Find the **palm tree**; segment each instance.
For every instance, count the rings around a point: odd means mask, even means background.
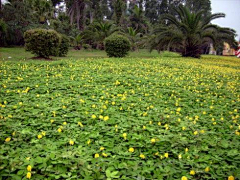
[[[40,23],[43,24],[47,22],[47,20],[51,19],[53,17],[54,11],[53,6],[51,1],[43,0],[28,0],[27,3],[32,7],[33,13],[36,17],[38,17]]]
[[[234,30],[230,29],[227,30],[211,23],[211,21],[218,18],[225,17],[225,14],[221,13],[213,14],[203,18],[204,10],[202,10],[196,13],[191,12],[188,8],[181,6],[177,9],[175,9],[177,16],[175,16],[168,14],[163,15],[163,19],[166,23],[155,29],[153,32],[154,35],[150,42],[150,49],[167,50],[175,49],[177,51],[181,52],[182,56],[199,58],[201,54],[201,50],[203,46],[211,42],[214,44],[216,40],[216,35],[223,37],[229,37],[229,36],[233,37],[237,34]]]
[[[143,33],[147,33],[148,27],[148,23],[144,15],[144,11],[142,9],[135,5],[133,10],[130,10],[131,14],[129,18],[130,24],[130,26],[137,30],[139,32]]]
[[[103,49],[103,43],[105,38],[109,36],[120,29],[115,26],[115,25],[111,23],[106,21],[107,22],[95,22],[90,25],[88,29],[83,32],[83,34],[85,38],[85,40],[90,41],[96,43],[98,49]]]
[[[137,49],[137,45],[136,44],[139,39],[139,38],[141,34],[142,33],[138,33],[137,30],[133,29],[135,28],[129,27],[128,26],[126,34],[131,43],[131,48],[133,51]]]
[[[77,27],[79,30],[83,30],[84,28],[85,19],[85,15],[86,7],[87,3],[91,3],[90,2],[89,0],[71,0],[67,2],[67,7],[69,7],[67,12],[69,17],[70,17],[70,21],[71,25],[76,22],[77,23]]]

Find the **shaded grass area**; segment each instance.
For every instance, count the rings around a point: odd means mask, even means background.
[[[0,48],[0,59],[5,59],[11,60],[9,59],[16,60],[28,60],[34,57],[34,55],[29,52],[25,51],[25,49],[21,47],[17,47],[13,48]],[[52,56],[53,60],[66,59],[71,59],[90,58],[103,58],[107,57],[105,51],[93,50],[78,50],[70,49],[70,50],[67,56],[65,57],[53,57]],[[128,56],[129,57],[133,57],[152,58],[162,56],[156,51],[154,51],[150,53],[148,50],[138,50],[140,51],[130,52]],[[174,54],[177,56],[179,55]]]

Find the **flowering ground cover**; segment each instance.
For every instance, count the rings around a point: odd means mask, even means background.
[[[109,179],[147,180],[157,179],[172,180],[227,179],[231,180],[240,178],[240,124],[239,120],[240,104],[240,60],[233,57],[206,56],[201,59],[187,59],[176,57],[142,58],[127,58],[121,59],[107,58],[51,61],[1,61],[0,70],[0,179],[37,179],[70,179]]]

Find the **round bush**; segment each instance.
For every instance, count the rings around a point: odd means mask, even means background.
[[[53,30],[39,29],[31,29],[33,30],[29,30],[24,33],[25,46],[26,50],[31,52],[39,57],[48,58],[52,55],[56,55],[58,54],[61,41],[61,37],[57,32]]]
[[[70,41],[68,37],[64,35],[61,35],[61,41],[58,51],[58,56],[62,57],[67,55],[70,45]]]
[[[114,34],[105,39],[105,48],[106,52],[109,57],[125,57],[128,53],[130,50],[130,41],[125,37],[121,35]]]

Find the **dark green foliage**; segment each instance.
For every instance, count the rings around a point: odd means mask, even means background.
[[[67,55],[67,54],[69,50],[70,45],[70,41],[68,37],[64,35],[61,35],[61,41],[58,51],[58,56],[62,57]]]
[[[124,10],[126,7],[126,2],[125,4],[124,0],[115,0],[114,3],[114,12],[117,26],[119,24],[123,14]]]
[[[5,35],[7,32],[7,25],[1,18],[0,20],[0,46],[4,46],[3,45],[4,40],[3,39]]]
[[[61,37],[57,32],[53,30],[37,29],[32,29],[34,30],[29,30],[24,33],[25,46],[26,50],[31,52],[39,57],[48,58],[52,55],[56,55],[58,54],[59,46],[60,48]]]
[[[191,11],[196,13],[197,12],[200,10],[204,10],[205,12],[204,11],[204,16],[210,15],[211,13],[211,1],[209,0],[186,0],[186,5]]]
[[[186,7],[181,6],[177,9],[175,9],[175,13],[178,15],[177,17],[169,14],[163,15],[163,20],[167,21],[169,25],[162,25],[158,28],[155,29],[153,38],[150,41],[151,49],[155,48],[159,50],[159,51],[164,50],[173,50],[181,52],[182,56],[189,57],[199,58],[201,55],[203,47],[208,44],[216,42],[217,37],[220,37],[226,39],[234,40],[236,33],[234,30],[230,29],[222,28],[218,26],[210,23],[211,21],[218,18],[225,17],[225,14],[220,13],[207,16],[204,18],[202,18],[205,11],[203,10],[196,13],[192,12]]]
[[[105,39],[105,49],[109,57],[125,57],[128,53],[130,50],[130,41],[124,36],[116,34],[114,34]]]

